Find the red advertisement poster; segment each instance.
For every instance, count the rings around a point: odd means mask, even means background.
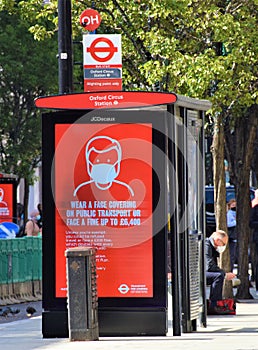
[[[88,246],[97,248],[96,260],[97,264],[98,297],[149,297],[153,297],[153,266],[152,217],[152,125],[147,123],[141,124],[78,124],[55,124],[55,156],[53,169],[54,173],[55,191],[54,195],[56,208],[56,267],[56,297],[66,297],[67,290],[66,283],[66,269],[65,250],[73,247]]]
[[[12,222],[13,220],[13,184],[7,183],[9,184],[2,184],[4,183],[0,184],[0,222]]]

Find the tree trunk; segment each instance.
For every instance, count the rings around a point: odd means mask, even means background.
[[[224,155],[224,138],[223,115],[219,114],[215,119],[214,128],[213,144],[212,145],[213,162],[214,170],[213,168],[214,186],[214,199],[216,222],[216,229],[220,229],[227,232],[226,211],[226,191],[225,178]],[[230,265],[229,250],[228,245],[225,251],[221,256],[220,265],[226,272],[230,271]],[[233,298],[232,282],[230,281],[225,281],[223,292],[223,298]]]
[[[28,210],[29,194],[29,186],[28,181],[25,177],[24,182],[24,202],[23,200],[24,208],[24,224],[27,221],[28,217]]]
[[[256,137],[257,125],[257,106],[254,106],[249,110],[248,123],[246,118],[238,118],[236,124],[235,132],[236,136],[236,154],[235,172],[237,179],[236,197],[237,203],[237,214],[236,212],[237,220],[238,244],[238,276],[241,281],[241,285],[238,287],[237,298],[242,299],[248,299],[252,297],[249,291],[249,281],[248,270],[249,264],[248,249],[250,238],[249,220],[250,210],[250,202],[249,183],[251,164],[253,154],[253,150]]]
[[[258,186],[258,130],[257,128],[256,134],[256,138],[254,148],[252,163],[252,167],[254,174],[254,183],[257,188]]]

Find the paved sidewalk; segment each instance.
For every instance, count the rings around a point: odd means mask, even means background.
[[[24,320],[1,324],[0,327],[0,350],[21,350],[44,349],[54,350],[58,349],[63,350],[78,350],[82,349],[87,350],[103,350],[110,349],[125,350],[129,349],[140,350],[155,350],[160,349],[164,350],[168,349],[185,350],[193,349],[204,350],[210,349],[233,350],[258,350],[258,299],[253,299],[237,303],[237,314],[232,316],[208,316],[208,323],[207,328],[202,328],[198,326],[197,332],[189,333],[184,333],[180,336],[174,337],[170,328],[167,337],[102,337],[97,341],[72,342],[68,339],[42,339],[41,323],[42,321],[41,316],[34,317]],[[171,326],[171,319],[169,323]]]

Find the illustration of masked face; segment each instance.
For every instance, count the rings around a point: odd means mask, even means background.
[[[86,151],[86,160],[88,173],[91,178],[99,189],[104,190],[110,188],[114,180],[118,175],[120,170],[121,152],[121,148],[119,144],[116,140],[106,137],[97,137],[93,140],[104,138],[112,142],[109,148],[102,150],[96,149],[94,146]],[[96,156],[94,161],[90,159],[92,155]]]
[[[0,189],[0,202],[2,202],[3,201],[4,193],[3,189]]]

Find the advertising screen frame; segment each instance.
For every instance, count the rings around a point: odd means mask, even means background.
[[[0,222],[12,222],[17,223],[17,200],[16,196],[17,184],[17,180],[13,178],[2,177],[1,179],[0,177],[0,188],[2,184],[3,185],[7,185],[11,187],[10,190],[11,192],[10,199],[8,199],[8,203],[10,203],[9,209],[10,208],[11,210],[10,214],[8,217],[2,216],[0,218]],[[2,198],[5,199],[7,198]],[[11,204],[10,202],[11,200]]]
[[[84,124],[90,123],[91,116],[110,115],[115,113],[115,120],[111,123],[130,124],[136,124],[147,123],[152,125],[152,153],[153,169],[163,169],[163,171],[157,175],[155,171],[152,171],[152,187],[153,209],[159,205],[159,210],[154,210],[152,224],[154,234],[153,237],[153,297],[128,298],[106,297],[99,298],[98,303],[99,310],[119,310],[131,309],[145,310],[159,309],[166,314],[167,310],[167,215],[168,212],[166,196],[167,190],[167,163],[166,110],[146,108],[147,109],[123,110],[104,110],[100,111],[86,110],[78,110],[62,111],[43,113],[42,118],[42,136],[43,190],[44,222],[43,247],[43,308],[45,312],[58,311],[67,312],[67,298],[61,297],[56,297],[55,292],[56,279],[55,264],[55,250],[56,246],[55,231],[55,202],[52,192],[52,176],[51,171],[55,154],[55,125],[60,124],[73,124],[84,115]],[[100,121],[99,123],[105,125],[111,121]],[[160,226],[161,222],[165,224]]]

